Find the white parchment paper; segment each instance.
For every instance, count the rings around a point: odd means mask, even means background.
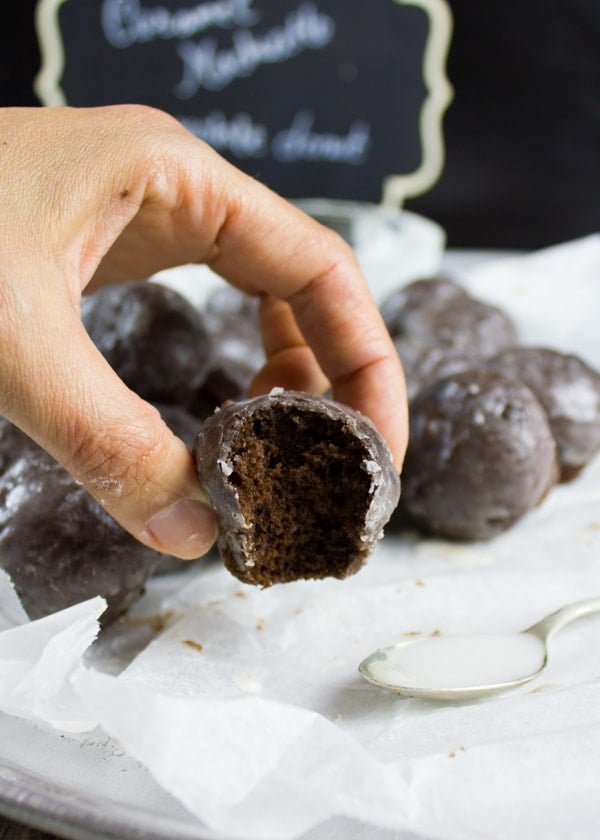
[[[129,622],[109,631],[90,651],[102,603],[96,599],[37,622],[27,623],[8,580],[0,574],[0,710],[48,723],[60,731],[82,731],[98,724],[138,760],[217,837],[276,839],[385,836],[375,827],[443,839],[546,837],[596,838],[600,810],[600,615],[572,624],[552,641],[549,666],[540,678],[512,693],[466,704],[443,704],[387,694],[359,679],[356,666],[370,651],[403,639],[439,633],[517,632],[563,604],[600,594],[600,458],[574,482],[554,489],[542,505],[507,533],[487,543],[460,545],[429,539],[385,537],[365,569],[347,581],[302,582],[261,591],[239,583],[213,561],[154,583]],[[524,341],[576,352],[600,368],[600,235],[527,256],[475,266],[460,277],[476,294],[504,306],[515,318]]]

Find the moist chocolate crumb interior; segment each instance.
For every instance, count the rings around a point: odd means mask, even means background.
[[[292,581],[299,577],[320,578],[326,575],[345,577],[349,572],[348,557],[357,555],[356,569],[361,565],[369,549],[359,539],[370,500],[371,477],[366,468],[367,450],[345,427],[341,420],[324,419],[322,414],[299,412],[290,406],[274,413],[265,407],[239,425],[230,444],[230,464],[233,469],[227,480],[235,487],[244,518],[252,524],[252,556],[257,564],[247,572],[254,582],[267,586],[274,582]]]

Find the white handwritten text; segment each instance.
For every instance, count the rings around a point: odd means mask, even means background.
[[[359,165],[365,161],[371,141],[369,124],[361,120],[354,120],[345,136],[332,133],[318,133],[313,131],[314,115],[307,111],[301,111],[295,116],[290,128],[281,131],[273,137],[272,148],[274,157],[281,162],[308,161],[323,161]]]
[[[184,74],[174,93],[181,98],[190,98],[201,88],[214,91],[223,89],[237,78],[251,76],[260,65],[284,62],[307,49],[321,49],[332,40],[335,30],[335,24],[332,18],[319,12],[312,3],[304,3],[295,11],[288,14],[282,26],[277,26],[260,35],[255,34],[248,30],[236,30],[232,36],[233,45],[231,49],[218,50],[216,42],[211,38],[204,39],[198,43],[187,41],[178,46],[178,51],[184,63]]]
[[[214,26],[229,28],[236,26],[253,26],[259,19],[259,13],[250,8],[254,0],[216,0],[172,11],[164,7],[145,8],[141,6],[140,0],[104,0],[102,7],[102,25],[105,36],[111,45],[118,48],[126,48],[136,43],[145,43],[160,39],[187,39]]]
[[[268,150],[268,134],[266,126],[253,122],[252,117],[246,113],[239,113],[228,119],[221,111],[214,111],[203,117],[178,117],[188,130],[208,143],[214,148],[221,152],[231,152],[239,158],[249,158],[264,157]]]

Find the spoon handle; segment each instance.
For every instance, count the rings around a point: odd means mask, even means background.
[[[563,607],[550,614],[526,630],[525,632],[535,635],[546,641],[555,633],[570,623],[580,618],[593,613],[600,612],[600,597],[597,597],[577,602]]]

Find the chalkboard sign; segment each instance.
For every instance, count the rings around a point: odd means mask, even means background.
[[[315,196],[401,204],[406,196],[425,192],[439,176],[443,164],[442,115],[452,95],[444,71],[451,26],[448,6],[441,0],[164,0],[40,0],[35,14],[43,65],[35,87],[44,104],[85,106],[132,102],[145,103],[166,110],[236,164],[291,199]]]

